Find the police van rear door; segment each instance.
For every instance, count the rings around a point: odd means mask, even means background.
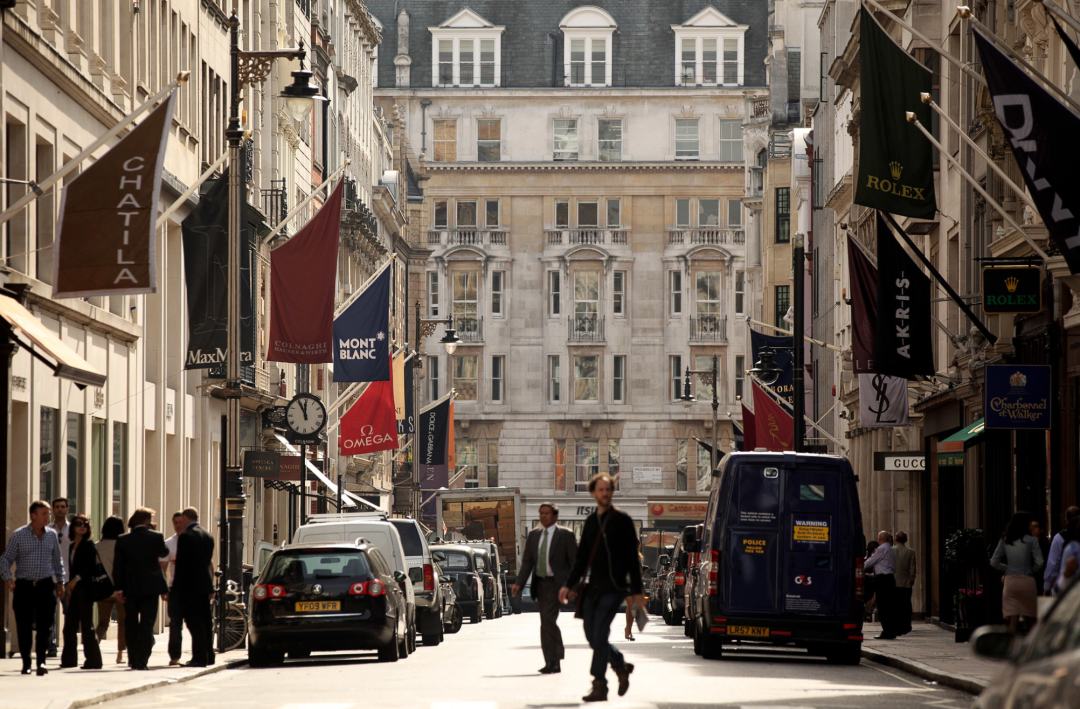
[[[781,610],[779,594],[778,573],[781,487],[780,466],[754,463],[737,464],[726,520],[727,531],[724,557],[726,576],[726,606],[730,612],[768,612]]]
[[[782,543],[786,558],[782,582],[784,611],[791,613],[817,615],[834,615],[837,609],[839,568],[838,563],[839,534],[844,530],[838,529],[841,491],[840,486],[840,472],[823,467],[800,467],[785,470],[785,520]]]

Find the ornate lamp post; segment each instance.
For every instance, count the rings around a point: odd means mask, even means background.
[[[444,319],[422,319],[421,314],[421,301],[415,301],[415,322],[413,348],[414,353],[419,353],[421,340],[434,334],[437,326],[441,324],[445,325],[444,337],[440,341],[448,355],[452,356],[461,340],[457,336],[453,324],[453,316],[451,315]],[[417,418],[414,436],[414,454],[412,492],[412,513],[414,518],[420,518],[420,505],[419,456],[415,441],[419,433],[418,429],[419,423]],[[422,368],[422,359],[417,355],[414,359],[414,368],[418,369]],[[414,411],[419,412],[419,403],[415,398],[417,394],[414,388]]]
[[[713,435],[712,450],[710,456],[710,475],[714,472],[719,461],[718,452],[718,409],[719,405],[718,392],[718,356],[713,354],[711,370],[692,370],[687,366],[684,383],[684,393],[680,400],[687,409],[697,400],[691,395],[690,382],[691,374],[697,375],[702,383],[712,387],[712,411],[713,415],[712,422]]]

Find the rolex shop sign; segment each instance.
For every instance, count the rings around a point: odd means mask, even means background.
[[[1042,309],[1042,301],[1041,268],[1036,266],[998,266],[983,268],[982,276],[983,310],[989,314],[1039,313]]]
[[[1047,365],[987,365],[986,370],[985,401],[985,423],[987,428],[1006,429],[1051,429],[1051,367]]]

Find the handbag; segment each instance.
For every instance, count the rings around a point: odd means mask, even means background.
[[[585,579],[588,575],[595,558],[600,542],[603,538],[607,521],[611,517],[605,517],[590,553],[589,559],[581,578],[575,586],[575,604],[574,617],[579,619],[583,617],[583,605],[586,585]]]
[[[113,595],[115,591],[113,584],[95,548],[96,564],[93,573],[87,581],[87,594],[90,601],[95,603],[106,599]]]

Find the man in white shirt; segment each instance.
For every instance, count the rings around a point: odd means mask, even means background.
[[[874,589],[880,616],[882,631],[874,639],[883,640],[895,640],[898,636],[898,629],[896,619],[896,581],[895,577],[896,563],[896,552],[892,545],[893,537],[888,531],[881,531],[878,536],[879,545],[872,556],[864,562],[864,572],[874,573]]]
[[[168,650],[170,658],[170,666],[179,666],[181,663],[183,631],[184,622],[180,606],[171,592],[167,602],[167,610],[169,618],[169,633]],[[188,523],[182,512],[178,511],[172,515],[172,523],[175,534],[164,541],[170,552],[167,557],[161,557],[159,562],[171,590],[173,582],[178,536],[185,531]]]
[[[544,675],[561,672],[560,662],[564,655],[564,649],[561,633],[557,625],[561,605],[558,598],[559,591],[566,582],[577,552],[577,542],[573,532],[557,526],[558,509],[554,504],[545,502],[538,507],[541,527],[529,533],[516,581],[511,590],[513,595],[519,594],[526,580],[532,575],[531,594],[539,606],[541,622],[541,643],[546,665],[538,671]]]

